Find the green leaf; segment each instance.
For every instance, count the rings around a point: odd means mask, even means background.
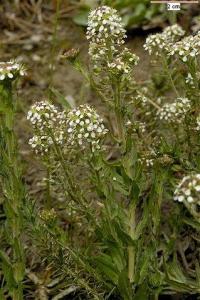
[[[121,224],[116,223],[115,225],[115,229],[117,233],[120,240],[123,244],[124,245],[128,246],[129,245],[135,246],[135,242],[123,229],[120,225]]]
[[[180,283],[187,283],[187,279],[184,274],[177,260],[176,256],[174,256],[173,262],[169,264],[168,263],[167,269],[167,273],[169,278],[173,280],[175,280]]]
[[[147,225],[149,218],[149,210],[148,205],[145,205],[144,207],[143,214],[141,219],[138,223],[136,227],[135,234],[135,238],[138,239],[141,235],[144,229]]]
[[[141,3],[137,5],[134,11],[135,12],[130,15],[129,16],[128,24],[127,25],[129,26],[139,23],[143,20],[145,16],[146,10],[147,9],[145,4]]]
[[[134,171],[133,167],[135,162],[134,163],[134,158],[132,152],[130,152],[123,158],[122,163],[122,164],[124,168],[124,170],[127,176],[131,179],[135,178],[134,177]]]
[[[98,256],[95,258],[95,262],[101,272],[104,273],[105,276],[106,274],[107,280],[109,280],[115,284],[117,284],[118,280],[118,271],[114,264],[113,265],[112,259],[109,255],[103,254],[100,255],[102,256]]]
[[[120,274],[119,276],[118,283],[118,288],[120,292],[120,294],[123,298],[125,300],[132,300],[132,291],[131,287],[127,274],[127,270],[123,270]]]
[[[185,217],[182,219],[185,224],[189,225],[195,229],[199,231],[200,229],[200,223],[195,220],[190,218]]]
[[[65,109],[67,109],[67,110],[72,108],[71,104],[67,101],[67,100],[57,89],[53,88],[51,88],[50,91],[52,95],[59,104]]]
[[[196,261],[195,264],[196,278],[197,286],[200,286],[200,266],[198,261]]]
[[[149,299],[148,294],[149,294],[148,292],[148,288],[146,284],[144,282],[144,284],[140,286],[135,295],[133,298],[133,300],[147,300]]]
[[[199,285],[197,285],[195,280],[192,280],[185,275],[175,255],[172,263],[165,264],[167,263],[165,261],[164,264],[166,276],[166,281],[176,290],[182,292],[193,292],[196,290],[198,293],[199,289]]]
[[[3,286],[0,291],[0,300],[6,300],[5,295],[4,297],[4,293]]]
[[[111,174],[112,178],[112,184],[115,190],[121,193],[125,196],[128,196],[129,194],[129,192],[126,185],[124,181],[124,178],[116,172],[113,171]]]
[[[0,257],[4,264],[6,264],[6,265],[11,267],[12,265],[9,258],[6,253],[1,250],[0,251]]]
[[[136,201],[138,200],[140,192],[140,189],[137,183],[135,182],[137,181],[132,181],[132,183],[130,193],[130,199],[135,202]]]
[[[109,253],[112,258],[112,262],[113,261],[115,265],[118,270],[118,271],[122,271],[124,268],[126,264],[126,260],[124,256],[124,249],[118,246],[117,243],[109,243],[108,241],[108,247]]]
[[[23,262],[16,262],[13,266],[13,274],[16,282],[19,283],[23,280],[25,274],[25,270]]]
[[[139,278],[139,284],[140,284],[144,281],[148,274],[150,261],[150,253],[148,252],[151,252],[147,250],[144,254],[143,253],[142,259],[140,263]]]
[[[16,284],[15,280],[13,276],[13,271],[11,262],[9,258],[6,253],[0,250],[0,258],[2,261],[2,268],[4,276],[6,280],[7,285],[10,289],[14,287]]]
[[[73,17],[73,21],[77,24],[82,26],[86,26],[88,21],[88,17],[89,9],[87,8],[85,8],[81,10],[80,11],[78,14]]]

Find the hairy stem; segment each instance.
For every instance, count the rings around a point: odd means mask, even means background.
[[[4,209],[6,217],[5,228],[8,243],[11,248],[11,252],[9,256],[11,276],[7,276],[5,271],[5,277],[11,297],[15,300],[21,300],[23,297],[23,286],[22,282],[24,277],[25,267],[24,251],[21,238],[23,234],[21,234],[23,225],[22,220],[22,209],[25,198],[25,191],[22,179],[21,169],[19,165],[18,148],[16,138],[14,132],[14,120],[15,112],[14,103],[12,97],[12,85],[10,81],[2,84],[1,87],[0,95],[1,101],[1,115],[0,136],[1,140],[0,144],[1,162],[1,170],[0,183],[2,188],[4,199]]]
[[[125,142],[126,144],[125,137],[123,119],[122,104],[120,92],[120,82],[119,80],[115,80],[113,83],[113,91],[115,106],[115,112],[117,124],[118,130],[118,135],[121,142],[125,149]]]
[[[133,283],[135,278],[135,251],[134,246],[130,245],[129,247],[128,245],[128,276],[130,283]],[[134,241],[135,235],[135,226],[136,228],[135,219],[135,208],[136,210],[135,204],[134,204],[130,206],[129,211],[129,235]]]
[[[167,61],[164,55],[162,57],[163,64],[165,71],[168,76],[170,80],[171,86],[175,93],[177,97],[180,97],[178,90],[176,88],[174,81],[172,77],[172,75],[169,68]]]

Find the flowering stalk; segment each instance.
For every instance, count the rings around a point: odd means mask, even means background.
[[[133,66],[136,65],[139,59],[136,55],[132,53],[126,48],[121,46],[125,43],[126,36],[121,17],[118,14],[116,10],[106,6],[102,6],[90,12],[88,19],[87,38],[89,41],[89,54],[91,58],[92,66],[92,70],[94,77],[92,83],[95,87],[99,86],[101,97],[108,106],[110,108],[114,109],[116,123],[118,130],[118,138],[125,151],[124,115],[123,108],[123,100],[122,93],[126,91],[126,84],[129,83]],[[105,83],[102,84],[100,78],[105,76]],[[105,85],[107,86],[105,90]]]
[[[164,68],[165,71],[167,75],[170,80],[171,86],[175,93],[177,97],[180,97],[179,93],[176,88],[174,81],[172,77],[171,71],[170,70],[165,56],[163,54],[162,56],[162,60]]]
[[[51,173],[50,168],[49,164],[50,166],[50,162],[48,159],[47,166],[47,173],[46,186],[46,190],[47,208],[50,209],[51,207],[51,190],[50,181]]]
[[[174,200],[184,204],[186,207],[197,221],[200,222],[199,206],[200,204],[200,174],[191,174],[184,177],[183,178],[177,186],[174,193]]]
[[[1,119],[0,132],[1,140],[0,147],[1,169],[1,174],[0,181],[2,188],[4,198],[4,202],[3,204],[6,217],[5,228],[8,243],[11,248],[10,257],[6,259],[6,253],[1,252],[0,257],[2,260],[4,275],[9,293],[13,300],[23,300],[23,280],[25,272],[24,251],[22,241],[22,229],[23,225],[22,220],[22,207],[25,197],[25,193],[24,186],[22,182],[22,177],[18,156],[17,144],[13,128],[14,128],[15,107],[12,96],[12,81],[7,78],[1,82],[0,88],[1,106],[0,105]],[[9,73],[12,75],[14,77],[13,73]]]
[[[124,122],[123,118],[122,107],[120,91],[120,80],[115,79],[117,80],[114,83],[113,91],[114,93],[115,111],[116,119],[118,128],[118,132],[119,138],[122,143],[123,147],[125,147]]]
[[[63,155],[62,150],[60,147],[60,146],[56,140],[54,134],[50,128],[49,132],[49,136],[52,138],[53,146],[53,150],[55,154],[61,165],[61,167],[63,171],[64,177],[66,181],[67,182],[62,182],[63,187],[66,189],[66,183],[68,184],[67,191],[71,198],[75,203],[77,202],[81,205],[83,209],[86,209],[86,201],[79,188],[75,183],[70,172],[67,167],[64,156]],[[89,210],[88,213],[89,214],[90,214]]]

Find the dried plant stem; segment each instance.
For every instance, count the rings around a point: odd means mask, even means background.
[[[147,101],[158,110],[162,109],[161,108],[159,105],[150,99],[148,97]]]

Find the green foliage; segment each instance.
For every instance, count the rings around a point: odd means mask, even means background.
[[[158,77],[154,75],[151,81],[141,84],[136,82],[133,77],[138,58],[123,46],[123,28],[118,24],[117,35],[110,36],[103,32],[102,42],[98,35],[96,42],[91,29],[90,46],[90,61],[87,66],[76,58],[69,60],[81,73],[107,111],[105,115],[107,130],[98,114],[88,106],[73,109],[60,92],[53,88],[49,92],[51,102],[55,101],[59,104],[59,108],[44,102],[35,105],[29,113],[29,119],[33,127],[35,140],[40,137],[39,146],[44,146],[43,152],[36,152],[40,167],[45,175],[42,185],[45,191],[39,200],[27,192],[26,184],[22,180],[22,168],[18,152],[17,141],[14,134],[15,104],[11,94],[12,80],[6,81],[0,86],[1,101],[0,106],[1,119],[0,128],[0,172],[3,209],[2,231],[4,236],[0,256],[2,283],[1,299],[5,296],[20,300],[25,298],[29,290],[30,279],[34,282],[34,297],[42,290],[46,298],[58,299],[61,295],[73,297],[76,292],[81,299],[118,299],[133,300],[158,299],[159,295],[179,293],[200,294],[199,237],[199,191],[198,178],[199,168],[199,96],[200,78],[194,74],[199,74],[199,53],[194,57],[186,53],[183,62],[178,55],[164,57],[162,51],[171,51],[167,38],[161,52],[158,44],[154,57],[161,66]],[[135,12],[130,23],[141,22],[145,17],[146,2],[124,2],[128,5],[134,5]],[[178,183],[182,178],[186,178],[178,186],[178,192],[183,192],[178,197],[179,203],[175,203],[173,194]],[[185,74],[190,73],[193,80],[192,85],[185,81]],[[105,16],[112,19],[113,10],[108,8]],[[123,8],[122,1],[115,1],[117,8]],[[162,88],[163,80],[159,80],[161,75],[165,79],[166,88]],[[38,143],[31,142],[32,148],[37,150]],[[39,273],[39,279],[30,272]],[[98,29],[100,37],[103,30]],[[176,114],[177,106],[181,111]],[[186,73],[180,73],[184,67]],[[191,99],[184,102],[186,96]],[[193,181],[188,185],[190,177]]]
[[[23,223],[21,210],[25,199],[24,185],[22,184],[21,169],[19,166],[19,161],[17,149],[17,144],[14,132],[14,105],[11,92],[12,87],[10,82],[6,82],[0,86],[0,95],[1,101],[0,110],[1,114],[0,137],[0,158],[1,166],[0,181],[3,194],[3,203],[6,219],[4,231],[7,243],[7,247],[10,247],[11,253],[9,257],[4,250],[1,250],[0,257],[0,264],[1,264],[6,283],[6,289],[12,298],[18,300],[22,299],[23,295],[23,281],[25,274],[25,265],[24,250],[21,239],[22,239],[22,233]]]

